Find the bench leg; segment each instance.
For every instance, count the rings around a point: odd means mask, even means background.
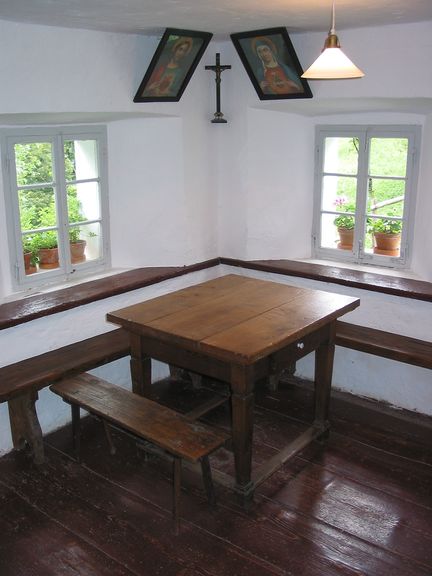
[[[14,448],[20,450],[24,448],[26,443],[31,447],[35,464],[42,464],[44,461],[44,452],[42,436],[42,431],[37,416],[35,404],[38,398],[37,392],[31,392],[9,400],[8,403],[11,431]]]
[[[173,462],[173,516],[175,524],[175,535],[179,535],[180,506],[181,484],[181,472],[182,462],[180,457],[174,457]]]
[[[213,483],[210,464],[208,456],[206,456],[201,459],[201,465],[203,481],[204,486],[210,506],[214,506],[216,502],[216,496]]]
[[[106,420],[102,419],[102,421],[104,428],[106,438],[109,446],[109,450],[111,455],[115,455],[116,453],[116,448],[112,439],[111,431],[109,426]]]
[[[77,461],[80,462],[80,409],[79,405],[71,404],[72,425],[72,429],[73,449]]]

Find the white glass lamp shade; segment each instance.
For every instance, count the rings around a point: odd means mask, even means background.
[[[343,52],[340,48],[339,40],[333,26],[325,42],[323,50],[320,55],[301,77],[307,79],[316,80],[361,78],[364,74]]]

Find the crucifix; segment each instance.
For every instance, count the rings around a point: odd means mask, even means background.
[[[215,79],[216,83],[216,111],[214,114],[214,118],[210,121],[213,123],[227,123],[227,120],[223,119],[223,114],[220,109],[220,94],[221,74],[223,70],[231,69],[231,65],[220,65],[220,53],[216,53],[216,65],[212,66],[205,66],[205,69],[214,71],[216,75]]]

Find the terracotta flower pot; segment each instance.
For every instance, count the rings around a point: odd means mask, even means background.
[[[350,229],[338,227],[337,229],[339,234],[340,241],[337,245],[338,249],[348,250],[352,250],[353,246],[354,229]]]
[[[31,261],[32,257],[32,253],[30,252],[26,252],[22,255],[24,256],[25,274],[28,275],[37,272],[37,267],[32,264]]]
[[[374,237],[375,245],[373,251],[375,254],[391,256],[400,256],[400,249],[401,233],[390,234],[392,233],[384,233],[374,232]]]
[[[73,264],[83,262],[86,260],[85,250],[86,246],[86,240],[80,240],[70,243],[71,261]]]
[[[59,267],[59,261],[58,248],[53,248],[49,249],[39,249],[38,255],[39,257],[39,269],[53,269]]]

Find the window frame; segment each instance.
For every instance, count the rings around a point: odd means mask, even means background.
[[[110,253],[110,238],[108,180],[107,131],[105,125],[73,125],[69,126],[48,126],[0,129],[1,156],[7,227],[8,247],[12,290],[30,289],[52,283],[60,284],[72,279],[79,279],[105,270],[111,266]],[[18,191],[20,187],[17,182],[14,145],[34,142],[50,142],[52,146],[53,170],[53,185],[57,208],[58,245],[60,257],[60,267],[31,275],[25,275],[22,253],[22,233],[20,220]],[[97,149],[98,176],[93,180],[99,183],[99,194],[100,216],[95,221],[100,222],[100,252],[99,257],[79,264],[72,264],[67,243],[69,225],[68,221],[67,188],[71,183],[66,180],[64,169],[64,142],[68,140],[95,140]]]
[[[409,267],[412,254],[412,245],[414,234],[414,222],[417,193],[417,184],[419,168],[419,153],[421,141],[421,125],[316,125],[315,137],[314,205],[312,237],[312,257],[379,267],[387,267],[397,269],[405,269]],[[402,229],[400,251],[400,257],[391,256],[375,255],[365,251],[363,245],[365,235],[363,229],[367,200],[367,190],[369,175],[369,162],[370,142],[372,138],[408,138],[407,166],[405,180],[404,209],[402,220]],[[356,223],[354,234],[353,251],[321,246],[321,214],[326,212],[322,207],[322,181],[325,174],[324,170],[325,150],[325,138],[346,137],[359,139],[359,145],[356,199]]]

